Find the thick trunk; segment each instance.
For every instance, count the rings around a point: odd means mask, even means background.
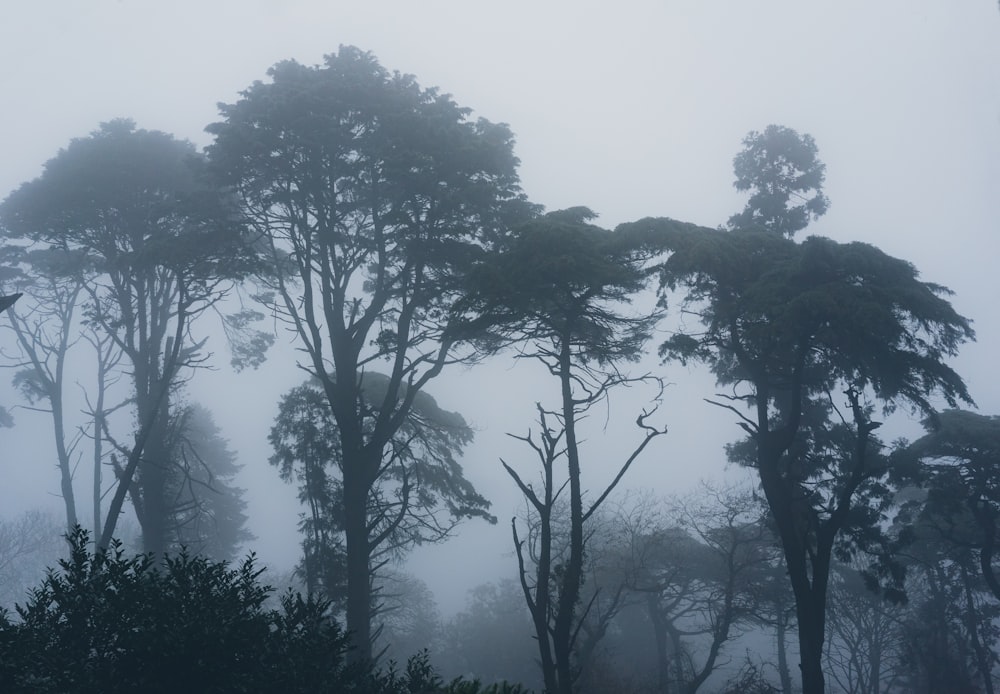
[[[826,584],[829,568],[829,547],[818,548],[811,560],[812,578],[810,580],[810,558],[806,550],[808,518],[792,509],[796,492],[787,488],[788,482],[777,473],[781,454],[759,443],[758,466],[762,485],[778,531],[795,600],[803,694],[823,694],[825,686],[822,663],[825,623]]]
[[[359,470],[351,470],[349,462],[345,458],[344,483],[344,529],[347,559],[347,581],[346,624],[350,637],[352,649],[348,654],[350,662],[370,662],[373,656],[371,638],[371,612],[370,547],[367,523],[367,508],[368,486]]]
[[[168,439],[169,419],[169,395],[164,393],[157,409],[154,397],[146,397],[150,403],[145,411],[152,414],[154,421],[139,469],[139,485],[142,495],[142,506],[144,513],[142,527],[144,551],[162,558],[166,553],[169,545],[168,530],[170,523],[170,511],[167,499],[167,488],[170,452]]]

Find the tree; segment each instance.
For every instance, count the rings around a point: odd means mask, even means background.
[[[653,505],[651,499],[643,499],[618,519],[624,539],[618,543],[619,551],[626,556],[630,599],[646,614],[642,630],[647,636],[652,632],[653,653],[647,669],[655,672],[656,692],[697,692],[724,661],[726,644],[746,629],[755,614],[757,597],[774,553],[773,538],[763,522],[760,506],[749,491],[704,484],[701,493]],[[627,643],[618,650],[638,648]]]
[[[459,306],[474,317],[461,327],[460,333],[494,351],[515,343],[521,356],[537,359],[557,381],[560,395],[557,407],[549,410],[538,404],[539,433],[516,437],[532,449],[542,468],[542,485],[539,492],[508,464],[501,461],[535,514],[527,540],[521,540],[515,520],[511,523],[523,591],[534,621],[546,691],[569,694],[578,675],[571,659],[581,620],[587,613],[590,605],[579,606],[584,570],[585,526],[651,440],[663,432],[645,423],[651,412],[643,412],[636,420],[644,436],[625,456],[604,491],[585,504],[581,472],[581,451],[577,430],[578,421],[594,406],[605,401],[613,387],[636,382],[618,371],[619,363],[638,359],[658,314],[626,315],[619,308],[646,285],[646,250],[629,235],[613,233],[587,223],[596,216],[587,208],[575,208],[547,214],[519,228],[507,245],[496,254],[484,256],[470,276],[470,291]],[[555,546],[554,529],[562,489],[568,490],[568,541],[563,552]],[[566,475],[557,477],[556,463],[565,458]],[[527,563],[535,563],[530,576]]]
[[[38,510],[26,512],[14,518],[0,519],[0,612],[13,607],[14,603],[27,595],[30,588],[38,583],[45,574],[45,567],[53,564],[58,557],[65,553],[66,543],[64,538],[65,528],[57,519]]]
[[[202,555],[217,561],[232,561],[243,543],[254,538],[246,528],[246,503],[242,498],[243,490],[233,486],[233,479],[241,468],[209,411],[196,403],[177,408],[171,421],[168,441],[171,467],[168,491],[170,523],[169,528],[169,545],[175,552],[183,548],[195,555]]]
[[[915,267],[864,243],[840,243],[814,236],[797,245],[774,230],[731,232],[679,227],[673,221],[649,219],[627,225],[623,229],[658,237],[669,257],[659,268],[662,294],[684,287],[684,307],[700,319],[701,332],[680,331],[660,347],[665,359],[703,360],[730,391],[715,402],[735,413],[751,440],[752,458],[779,535],[795,597],[804,694],[818,694],[824,690],[822,663],[826,600],[831,558],[838,541],[848,540],[855,550],[884,552],[884,538],[875,533],[887,507],[886,460],[873,433],[881,424],[873,419],[875,404],[888,411],[900,405],[929,414],[935,393],[951,405],[972,401],[960,376],[944,362],[975,335],[968,321],[951,307],[944,287],[920,281]],[[900,580],[899,566],[886,565],[892,579]],[[738,406],[750,407],[749,417]]]
[[[220,107],[224,120],[207,128],[216,141],[208,150],[215,167],[240,197],[246,219],[260,234],[275,273],[261,279],[268,291],[260,297],[297,337],[306,359],[302,366],[319,381],[338,428],[338,444],[343,462],[344,526],[347,560],[347,623],[360,658],[371,658],[371,556],[379,547],[368,514],[372,492],[384,471],[385,457],[421,390],[456,357],[446,324],[461,277],[475,251],[503,236],[510,223],[533,212],[520,191],[509,128],[482,120],[470,121],[469,112],[438,91],[421,89],[412,76],[387,72],[372,55],[346,46],[319,66],[309,67],[287,60],[269,70],[270,81],[252,84],[237,103]],[[376,408],[363,395],[372,368],[385,368],[387,381]]]
[[[827,672],[842,691],[858,694],[880,694],[893,690],[899,682],[901,675],[898,665],[902,635],[901,620],[904,614],[903,606],[889,602],[866,586],[863,577],[862,567],[836,564],[831,579],[829,617],[830,636],[827,640]]]
[[[922,513],[927,526],[936,530],[945,540],[974,550],[982,576],[996,599],[1000,601],[1000,581],[997,577],[996,560],[997,543],[1000,536],[1000,417],[983,415],[953,408],[930,416],[923,421],[927,434],[902,450],[899,455],[919,461],[921,468],[915,471],[917,479],[929,490]]]
[[[540,685],[537,663],[537,648],[532,642],[532,619],[526,607],[520,583],[513,579],[502,579],[477,586],[468,592],[465,608],[457,613],[443,628],[442,660],[450,675],[470,674],[487,682],[505,681],[518,682],[532,687]]]
[[[9,238],[79,254],[87,259],[84,316],[122,351],[132,377],[136,426],[135,443],[122,447],[128,451],[98,544],[107,548],[127,493],[144,508],[140,520],[145,548],[158,553],[166,549],[167,436],[170,392],[179,382],[182,370],[204,361],[200,342],[191,333],[192,321],[218,301],[234,283],[252,269],[256,257],[242,226],[235,222],[231,200],[205,176],[203,162],[192,145],[160,132],[137,130],[131,121],[119,120],[104,124],[88,138],[75,139],[45,166],[43,176],[20,187],[0,207],[0,220]]]
[[[496,522],[487,511],[489,504],[463,476],[458,459],[466,445],[472,441],[473,432],[460,414],[443,410],[429,393],[420,392],[413,400],[406,417],[387,446],[382,468],[370,491],[367,514],[372,542],[370,580],[380,584],[379,571],[388,561],[399,558],[414,545],[443,541],[462,518],[479,517]],[[274,452],[270,460],[285,481],[299,480],[299,499],[307,510],[301,522],[304,555],[301,570],[309,591],[318,593],[340,605],[344,598],[345,467],[337,424],[319,384],[313,380],[290,391],[281,399],[278,416],[269,436]],[[389,384],[386,376],[371,371],[365,377],[362,396],[373,421]]]
[[[80,270],[86,266],[85,253],[55,249],[28,250],[18,245],[4,248],[8,263],[18,267],[18,288],[29,289],[32,302],[19,311],[9,310],[7,316],[21,353],[11,364],[18,369],[12,380],[32,407],[47,408],[52,420],[57,466],[60,474],[67,532],[79,523],[72,481],[74,465],[73,454],[79,439],[68,431],[65,403],[67,381],[65,369],[71,346],[78,341],[74,320],[79,307],[78,298],[84,286],[85,276]]]
[[[735,186],[738,191],[753,191],[745,209],[728,220],[728,229],[734,230],[770,231],[789,238],[826,212],[829,202],[822,190],[825,174],[825,166],[818,158],[818,150],[813,138],[807,134],[801,136],[795,131],[784,126],[768,125],[763,132],[751,131],[743,141],[744,149],[734,158]]]

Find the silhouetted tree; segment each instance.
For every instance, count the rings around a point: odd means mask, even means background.
[[[592,606],[579,604],[584,573],[585,526],[649,442],[663,432],[645,423],[650,413],[645,411],[636,419],[642,433],[642,440],[616,464],[613,479],[595,499],[584,501],[577,423],[589,410],[605,400],[612,388],[636,381],[618,371],[621,363],[638,359],[658,314],[628,315],[621,310],[646,283],[647,251],[628,234],[615,234],[588,223],[595,215],[587,208],[574,208],[547,214],[519,228],[511,240],[495,255],[483,257],[470,276],[470,292],[459,306],[474,316],[459,333],[494,351],[516,343],[520,356],[537,359],[559,383],[559,404],[551,410],[539,405],[539,431],[518,437],[533,450],[542,468],[542,485],[538,490],[504,461],[503,465],[527,500],[532,517],[528,538],[521,539],[514,519],[512,529],[523,591],[534,621],[546,691],[569,694],[579,673],[571,659],[581,623]],[[568,507],[567,541],[563,552],[557,547],[554,529],[562,490],[569,492],[562,508]],[[559,460],[565,459],[566,476],[556,472]]]
[[[685,309],[700,319],[701,330],[681,329],[660,348],[666,359],[705,361],[730,392],[716,402],[739,416],[740,426],[749,434],[756,468],[783,550],[795,598],[804,694],[824,692],[822,662],[827,590],[833,548],[843,539],[861,550],[881,551],[882,537],[865,531],[879,528],[889,497],[881,488],[887,466],[873,433],[880,424],[872,419],[874,404],[890,411],[899,404],[927,413],[934,394],[953,406],[959,401],[971,402],[964,382],[944,361],[975,335],[968,321],[951,307],[943,287],[919,281],[915,267],[862,243],[841,244],[818,236],[797,244],[771,229],[764,231],[722,231],[680,227],[671,220],[649,219],[623,226],[624,230],[656,236],[669,256],[660,268],[662,292],[683,289]],[[888,577],[899,583],[898,566],[896,572]]]
[[[456,355],[445,327],[459,281],[475,251],[503,235],[509,223],[530,213],[519,188],[511,133],[505,126],[468,119],[468,112],[437,91],[421,89],[412,76],[387,72],[371,54],[344,46],[321,66],[309,67],[287,60],[269,70],[270,81],[252,84],[237,103],[222,106],[224,121],[208,127],[216,139],[208,151],[216,168],[234,188],[271,259],[273,273],[263,279],[270,293],[261,298],[294,332],[306,357],[304,368],[318,380],[335,420],[343,469],[344,529],[347,559],[347,625],[357,646],[356,657],[371,658],[371,560],[381,537],[368,514],[391,447],[419,393]],[[372,369],[386,369],[387,380],[377,404],[362,396]]]
[[[140,503],[144,547],[157,553],[166,549],[167,433],[169,418],[168,398],[183,369],[204,361],[200,342],[191,335],[191,322],[225,295],[234,282],[254,267],[254,255],[228,197],[204,175],[203,162],[192,145],[161,132],[136,130],[132,121],[119,120],[104,124],[87,138],[75,139],[46,165],[42,177],[21,186],[0,207],[0,220],[7,237],[80,255],[88,265],[77,270],[84,276],[85,319],[106,334],[123,354],[132,378],[136,426],[134,443],[124,446],[128,452],[125,464],[118,469],[118,482],[98,543],[105,548],[113,535],[127,493]]]

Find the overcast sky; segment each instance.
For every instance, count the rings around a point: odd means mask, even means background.
[[[826,166],[830,213],[806,232],[868,242],[916,264],[924,279],[951,287],[957,309],[974,320],[979,339],[957,362],[984,414],[1000,413],[1000,387],[994,355],[1000,342],[1000,273],[997,269],[1000,169],[1000,11],[995,0],[916,0],[569,2],[218,0],[31,0],[0,6],[0,198],[36,175],[59,148],[115,117],[132,117],[142,128],[163,130],[202,146],[210,141],[203,128],[218,118],[217,102],[229,102],[277,61],[291,58],[312,65],[343,43],[371,50],[387,68],[414,74],[423,86],[437,86],[481,117],[508,123],[516,135],[523,186],[529,197],[550,209],[587,204],[607,227],[647,216],[668,216],[709,226],[719,225],[744,204],[732,187],[731,161],[747,132],[775,122],[814,136]],[[463,411],[481,433],[467,460],[469,475],[496,504],[499,526],[440,549],[417,548],[414,566],[427,573],[445,603],[501,566],[511,565],[508,522],[517,500],[496,459],[516,460],[522,453],[503,432],[523,433],[533,422],[532,377],[502,358],[485,367],[447,376],[431,389],[443,407]],[[252,523],[265,561],[291,564],[296,555],[294,495],[267,465],[266,435],[278,395],[300,381],[287,343],[260,372],[232,375],[221,353],[217,372],[198,376],[190,394],[208,406],[241,455]],[[670,368],[662,372],[674,383],[661,412],[671,431],[636,469],[631,483],[665,493],[686,488],[700,475],[726,475],[720,446],[740,433],[729,418],[699,400],[713,385],[707,375]],[[0,514],[53,503],[59,480],[48,451],[33,444],[31,412],[15,411],[19,427],[0,432],[6,454],[0,465]],[[624,428],[595,429],[592,440],[626,437],[638,403],[629,401],[608,418],[625,420]],[[0,393],[8,406],[19,401],[3,375]],[[446,573],[469,583],[456,590],[442,588]],[[478,546],[484,561],[465,561]]]

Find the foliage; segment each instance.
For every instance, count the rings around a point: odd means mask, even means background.
[[[830,203],[822,191],[826,167],[818,158],[818,152],[814,139],[808,134],[800,135],[794,130],[783,126],[768,125],[763,132],[751,131],[744,140],[744,149],[734,158],[735,186],[738,191],[752,191],[751,196],[742,212],[731,217],[728,222],[728,229],[744,231],[764,231],[790,237],[807,226],[811,220],[823,215]]]
[[[876,405],[887,413],[901,405],[926,414],[932,411],[931,398],[940,397],[951,406],[972,401],[963,379],[946,363],[964,342],[975,338],[970,321],[953,310],[944,287],[920,281],[916,268],[869,245],[812,237],[799,244],[771,231],[740,230],[728,231],[679,227],[673,220],[645,219],[619,229],[658,240],[667,258],[659,267],[661,296],[664,301],[676,290],[684,291],[683,308],[699,318],[700,328],[684,328],[660,345],[664,359],[704,361],[729,392],[718,395],[714,403],[733,412],[750,437],[748,462],[756,468],[781,542],[795,596],[804,690],[810,693],[823,691],[822,652],[827,587],[833,549],[846,533],[859,549],[882,551],[889,542],[849,528],[877,530],[886,513],[886,462],[874,432],[882,423],[873,420]],[[766,158],[750,158],[762,181],[775,176]],[[887,561],[884,576],[897,589],[901,580],[899,566]],[[780,175],[774,185],[794,187],[795,176]],[[804,221],[787,210],[787,230]]]
[[[4,691],[59,692],[174,692],[182,690],[212,692],[265,691],[323,691],[351,675],[342,663],[347,641],[335,622],[325,616],[326,604],[289,595],[283,598],[280,612],[263,608],[270,589],[256,581],[260,573],[251,554],[238,568],[181,553],[158,565],[150,554],[127,558],[117,542],[108,552],[89,553],[87,532],[77,529],[70,538],[71,552],[32,594],[28,604],[17,607],[18,621],[5,618],[0,628],[0,676]]]
[[[166,549],[166,480],[160,472],[166,468],[166,423],[169,417],[169,393],[178,383],[181,370],[204,361],[201,342],[192,335],[191,322],[215,304],[257,265],[257,254],[236,215],[232,198],[206,175],[205,162],[192,145],[161,132],[136,129],[130,120],[107,122],[88,137],[75,139],[46,164],[41,177],[20,186],[0,207],[0,223],[7,239],[68,252],[74,261],[65,271],[81,282],[85,320],[123,353],[132,382],[136,424],[134,443],[118,446],[128,462],[122,467],[99,542],[104,547],[111,539],[127,493],[131,496],[139,516],[146,548],[160,553]]]
[[[269,70],[270,81],[252,84],[237,103],[221,106],[224,121],[208,126],[216,141],[208,150],[214,169],[238,196],[246,219],[258,229],[271,268],[258,279],[265,285],[258,298],[293,330],[306,357],[304,368],[317,379],[335,423],[343,475],[344,536],[347,561],[347,621],[361,657],[371,657],[371,558],[393,534],[379,519],[367,516],[399,440],[398,436],[420,391],[455,357],[447,331],[450,310],[471,260],[482,247],[498,242],[510,225],[534,213],[519,189],[512,135],[506,126],[469,118],[469,111],[433,89],[422,89],[412,76],[388,72],[372,55],[345,46],[314,68],[286,60]],[[385,367],[387,377],[375,400],[367,389],[377,364]]]
[[[588,223],[596,215],[583,207],[549,213],[518,228],[497,252],[483,254],[468,278],[468,292],[457,305],[457,313],[471,316],[456,327],[456,334],[492,352],[516,343],[521,357],[534,357],[558,381],[559,404],[551,410],[537,404],[540,432],[517,437],[530,447],[541,466],[542,487],[538,491],[505,461],[501,462],[529,504],[528,537],[522,540],[514,518],[512,528],[522,590],[533,619],[546,691],[569,694],[582,671],[581,664],[572,662],[580,625],[594,603],[581,604],[581,588],[584,578],[585,526],[651,440],[664,432],[645,423],[651,412],[643,411],[635,421],[644,435],[637,446],[623,455],[612,480],[585,508],[577,424],[594,405],[604,402],[614,387],[646,380],[658,383],[662,395],[662,383],[652,377],[633,379],[620,372],[619,363],[638,359],[659,313],[628,315],[623,306],[646,285],[649,254],[641,239],[628,233],[614,233]],[[559,552],[554,532],[562,509],[569,508],[564,552]],[[555,466],[564,459],[566,466],[565,483]],[[557,503],[564,490],[569,496],[561,506]]]
[[[442,669],[448,674],[472,673],[478,679],[489,682],[502,679],[535,685],[539,682],[537,662],[537,647],[532,641],[533,626],[519,582],[512,579],[501,579],[477,586],[469,591],[464,609],[460,611],[443,626],[441,649],[439,653]]]
[[[45,574],[45,567],[50,565],[63,554],[67,546],[64,539],[65,527],[49,514],[37,510],[26,512],[16,517],[0,519],[0,609],[12,608],[15,602],[23,598],[27,593]]]
[[[172,419],[168,442],[171,453],[171,475],[168,492],[171,503],[171,549],[176,552],[183,546],[194,555],[204,555],[218,561],[231,561],[243,543],[254,538],[246,528],[246,503],[242,498],[243,490],[234,486],[232,482],[242,466],[236,463],[236,455],[222,435],[210,412],[202,406],[195,403],[178,408]]]
[[[995,598],[1000,601],[1000,582],[996,575],[996,550],[1000,529],[1000,417],[982,415],[964,410],[950,409],[928,417],[923,421],[927,434],[899,451],[897,456],[901,463],[912,461],[919,463],[919,468],[911,470],[910,480],[915,479],[927,488],[927,497],[920,513],[926,528],[945,542],[963,548],[972,547],[978,557],[979,569]]]
[[[477,517],[496,522],[487,511],[489,504],[463,476],[458,457],[474,435],[460,414],[443,410],[427,392],[419,392],[387,447],[380,477],[372,483],[367,512],[372,533],[378,540],[374,558],[399,558],[409,547],[426,542],[436,542],[448,535],[459,519]],[[300,485],[299,499],[307,509],[301,520],[304,556],[301,568],[309,590],[318,591],[332,601],[342,599],[345,579],[344,530],[344,460],[339,443],[339,429],[323,392],[314,380],[289,391],[279,403],[279,412],[268,438],[275,452],[270,459],[286,482],[297,478]],[[370,426],[374,426],[389,378],[371,371],[365,375],[362,389],[369,414]]]

